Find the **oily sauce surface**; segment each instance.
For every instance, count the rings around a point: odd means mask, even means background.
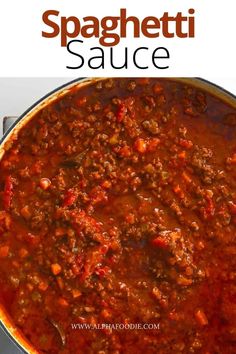
[[[40,353],[79,354],[138,354],[169,354],[173,353],[232,354],[236,352],[236,163],[236,110],[210,95],[184,84],[165,79],[108,79],[71,92],[36,115],[20,132],[0,163],[0,299],[16,325]],[[73,329],[71,324],[145,324],[158,325],[160,329]]]

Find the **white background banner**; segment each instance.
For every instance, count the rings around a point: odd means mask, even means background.
[[[166,76],[235,77],[236,54],[235,43],[236,28],[235,13],[235,0],[214,1],[210,0],[156,0],[134,1],[90,0],[86,1],[64,0],[59,1],[53,0],[44,1],[40,0],[25,0],[17,1],[9,0],[0,2],[0,34],[1,40],[0,77],[33,77],[72,77],[95,76]],[[113,47],[113,58],[117,66],[124,62],[125,54],[125,47],[127,47],[128,57],[127,69],[113,69],[110,64],[110,47],[104,48],[104,68],[94,69],[88,69],[88,60],[93,56],[102,54],[99,49],[91,51],[92,47],[102,47],[97,38],[83,38],[79,35],[76,39],[83,40],[83,43],[75,43],[73,48],[80,56],[69,53],[66,47],[60,47],[60,35],[55,38],[42,38],[42,31],[49,31],[53,30],[43,23],[42,16],[45,11],[52,9],[59,11],[59,16],[52,18],[60,26],[61,17],[75,16],[83,22],[83,16],[96,16],[99,20],[106,16],[119,16],[121,8],[127,8],[127,16],[136,16],[141,21],[144,17],[153,16],[160,18],[166,12],[175,17],[178,12],[188,15],[188,9],[195,9],[195,38],[147,38],[143,36],[134,39],[132,25],[127,27],[128,38],[122,38],[119,44]],[[168,65],[168,69],[158,69],[152,63],[152,53],[158,47],[164,47],[168,49],[170,59],[159,59],[160,66]],[[140,66],[147,67],[146,69],[138,69],[133,62],[133,52],[140,47],[148,47],[139,53],[136,59]],[[81,56],[84,60],[84,65],[78,69],[68,69],[67,66],[77,66],[81,63]],[[68,31],[73,31],[71,23]]]

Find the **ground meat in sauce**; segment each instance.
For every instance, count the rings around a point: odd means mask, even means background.
[[[99,81],[79,90],[73,89],[64,97],[39,112],[21,131],[0,162],[0,298],[16,325],[40,353],[61,354],[132,354],[142,353],[153,354],[190,353],[213,354],[233,354],[236,350],[236,144],[236,110],[213,96],[183,83],[166,79],[109,79]],[[160,329],[136,330],[72,330],[72,323],[86,324],[121,323],[157,324]]]

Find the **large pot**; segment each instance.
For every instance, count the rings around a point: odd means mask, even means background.
[[[79,78],[68,83],[56,89],[45,96],[28,109],[27,111],[22,114],[0,140],[0,159],[2,158],[6,150],[10,147],[13,140],[17,139],[17,137],[19,130],[23,129],[25,125],[36,113],[56,100],[62,97],[72,90],[78,89],[86,85],[88,85],[97,81],[103,80],[106,78]],[[188,84],[215,96],[236,109],[236,96],[216,85],[200,78],[173,78],[172,80]],[[9,316],[0,304],[0,324],[4,332],[23,353],[30,353],[34,354],[38,353],[24,337],[16,327]]]

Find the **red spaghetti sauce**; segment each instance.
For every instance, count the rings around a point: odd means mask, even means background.
[[[165,79],[108,79],[68,93],[65,97],[43,109],[23,128],[0,162],[0,287],[1,301],[21,332],[40,353],[65,354],[134,354],[141,353],[154,354],[191,353],[214,354],[234,354],[236,347],[236,110],[207,93],[185,84]],[[110,328],[104,324],[121,325],[118,329]],[[139,324],[140,328],[128,329],[131,324]]]

